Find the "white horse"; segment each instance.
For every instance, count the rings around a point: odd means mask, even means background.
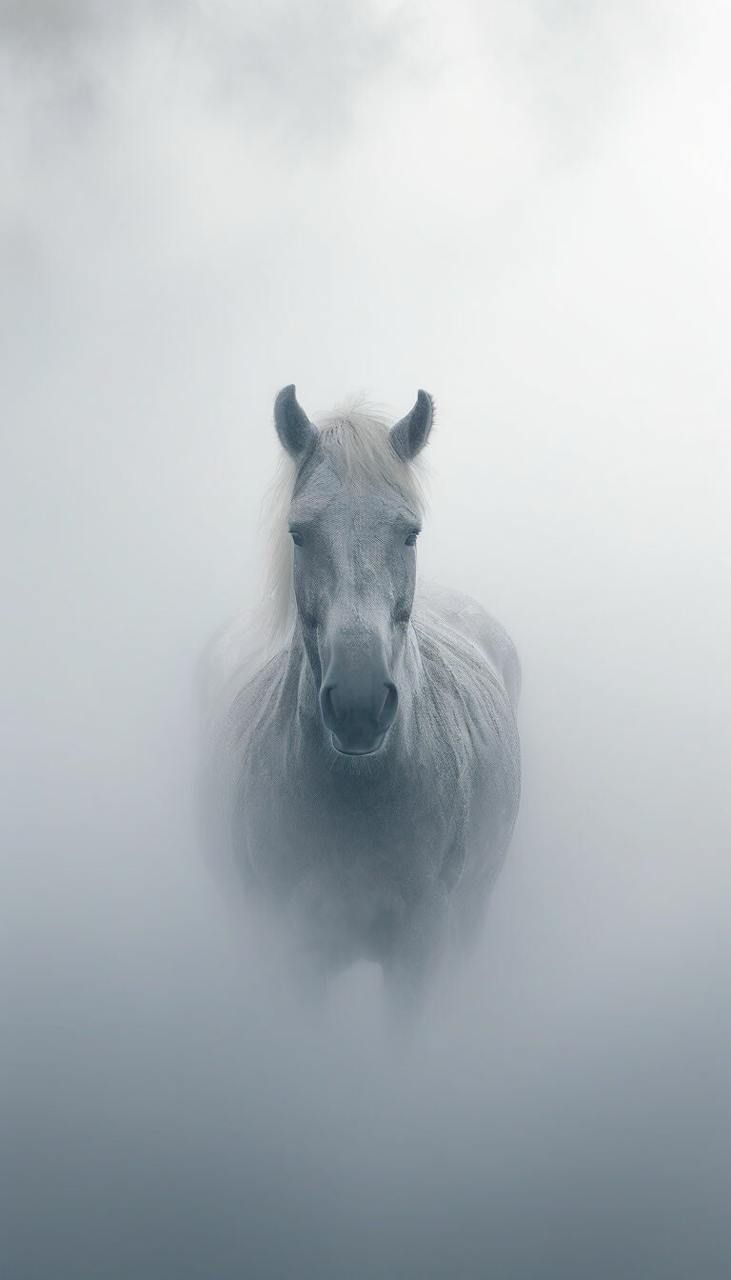
[[[432,397],[420,390],[413,410],[390,429],[375,415],[350,410],[313,426],[289,385],[275,399],[275,426],[289,461],[277,516],[280,532],[274,560],[279,622],[291,619],[283,645],[252,669],[241,654],[242,630],[234,625],[216,647],[219,691],[219,746],[213,772],[223,785],[227,835],[235,864],[252,893],[281,912],[301,966],[323,977],[362,958],[376,960],[396,993],[409,998],[424,989],[451,937],[463,942],[474,934],[509,843],[519,804],[520,767],[516,712],[520,680],[518,656],[505,630],[474,601],[450,590],[420,588],[415,599],[416,547],[423,512],[417,457],[429,438],[433,416]]]

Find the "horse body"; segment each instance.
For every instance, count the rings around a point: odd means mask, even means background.
[[[389,544],[391,593],[372,572],[375,552],[335,563],[336,549],[304,563],[297,601],[297,620],[288,643],[243,683],[235,678],[229,686],[225,736],[233,788],[231,831],[235,856],[249,890],[282,912],[300,964],[324,975],[363,957],[377,961],[398,988],[412,990],[424,984],[452,936],[463,941],[479,924],[486,895],[503,861],[517,813],[520,784],[519,746],[515,715],[520,678],[517,655],[505,631],[473,601],[454,592],[422,587],[413,601],[412,557],[402,552]],[[389,517],[389,509],[358,504],[364,485],[352,493],[349,474],[339,471],[335,487],[319,474],[326,500],[316,510],[321,529],[342,503],[348,521],[335,532],[332,549],[343,544],[342,528],[362,527],[362,546],[370,547]],[[331,580],[326,602],[309,580],[321,584],[330,564]],[[305,468],[301,464],[293,485],[293,507]],[[311,462],[308,490],[323,463]],[[343,603],[342,582],[350,575],[352,590]],[[312,522],[306,526],[310,548],[317,547]],[[400,601],[412,583],[407,615]]]

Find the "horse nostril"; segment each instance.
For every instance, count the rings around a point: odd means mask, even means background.
[[[323,717],[326,724],[329,728],[334,728],[338,718],[334,696],[335,685],[328,685],[323,688],[321,696],[322,710]]]
[[[378,725],[381,730],[384,730],[390,726],[395,716],[398,704],[398,692],[396,686],[391,683],[385,685],[386,691],[384,699],[378,718]]]

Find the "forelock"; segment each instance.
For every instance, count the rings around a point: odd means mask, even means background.
[[[422,516],[424,507],[423,481],[419,462],[406,463],[402,460],[391,445],[388,417],[376,409],[357,404],[344,407],[316,420],[319,431],[316,453],[326,457],[338,475],[344,482],[349,480],[365,488],[387,488],[398,494],[417,516]]]

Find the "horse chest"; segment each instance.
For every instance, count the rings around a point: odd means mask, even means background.
[[[285,778],[269,778],[267,786],[256,788],[254,803],[249,809],[249,853],[262,879],[285,891],[304,879],[318,876],[335,884],[357,887],[361,894],[366,884],[408,898],[417,897],[427,884],[437,879],[454,838],[459,808],[444,776],[428,768],[415,768],[409,771],[379,772],[319,769],[316,764],[295,770]]]

